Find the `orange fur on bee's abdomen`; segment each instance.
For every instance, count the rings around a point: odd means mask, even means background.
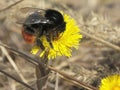
[[[22,34],[24,39],[27,43],[31,44],[35,43],[35,41],[36,37],[34,35],[27,33],[23,30],[22,29]]]

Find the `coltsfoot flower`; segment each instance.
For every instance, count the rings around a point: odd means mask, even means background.
[[[64,20],[66,23],[66,28],[64,32],[60,33],[59,37],[54,40],[52,40],[52,43],[53,47],[52,49],[49,43],[46,39],[46,36],[44,36],[40,37],[41,42],[42,40],[43,45],[45,48],[40,55],[41,58],[46,52],[46,51],[50,51],[48,53],[48,59],[53,59],[57,57],[58,56],[65,56],[69,57],[71,56],[71,52],[72,52],[71,48],[75,48],[77,49],[79,45],[79,42],[82,37],[81,33],[80,35],[80,30],[76,23],[76,21],[74,19],[67,15],[62,13],[64,18]],[[40,47],[36,46],[34,46],[31,51],[32,54],[36,54],[40,49]]]
[[[120,75],[116,74],[115,75],[109,76],[105,78],[104,78],[101,80],[101,84],[99,90],[120,90]]]

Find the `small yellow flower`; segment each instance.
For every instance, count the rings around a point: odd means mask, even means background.
[[[100,89],[98,90],[120,90],[120,75],[116,74],[115,75],[109,76],[105,78],[103,78],[101,82]]]
[[[64,32],[59,35],[59,38],[56,39],[52,41],[53,48],[52,49],[46,39],[46,36],[44,36],[40,37],[40,39],[42,42],[45,48],[40,55],[41,58],[46,52],[46,51],[50,51],[48,53],[48,59],[53,59],[57,57],[58,56],[64,56],[62,55],[69,57],[71,56],[71,52],[72,52],[71,48],[73,47],[77,49],[79,45],[79,42],[82,37],[81,33],[80,35],[80,30],[78,26],[76,24],[75,20],[73,19],[69,16],[65,14],[63,14],[64,19],[66,23],[66,28]],[[40,49],[40,47],[36,46],[34,46],[31,51],[32,54],[36,54]]]

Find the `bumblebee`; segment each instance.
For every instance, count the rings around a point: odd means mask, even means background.
[[[59,11],[51,9],[45,9],[47,10],[33,8],[31,9],[35,12],[30,13],[26,18],[25,21],[24,20],[22,27],[23,25],[22,34],[24,39],[27,43],[31,44],[35,43],[39,46],[41,46],[39,47],[43,50],[46,48],[43,45],[41,40],[40,39],[41,36],[45,35],[47,40],[48,41],[51,48],[55,47],[52,44],[52,40],[54,40],[59,37],[60,33],[64,32],[64,31],[66,27],[66,22],[65,22],[63,17],[61,13]],[[25,7],[24,9],[26,9]],[[30,8],[29,9],[30,11]]]

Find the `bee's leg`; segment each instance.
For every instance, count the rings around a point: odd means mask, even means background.
[[[37,34],[36,43],[43,51],[45,49],[44,44],[43,46],[42,42],[39,37],[41,37],[41,36],[43,32],[38,32]]]
[[[41,40],[40,39],[36,39],[37,46],[39,46],[43,51],[45,48],[43,45]]]
[[[58,31],[54,31],[53,34],[52,40],[57,39],[59,36],[59,32]]]
[[[53,48],[53,43],[52,45],[50,34],[48,33],[46,33],[46,38],[49,43],[51,48]]]

